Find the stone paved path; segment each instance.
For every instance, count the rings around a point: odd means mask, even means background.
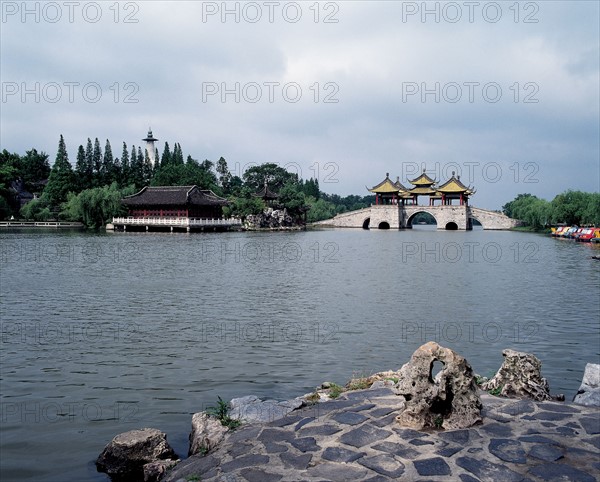
[[[183,461],[167,474],[167,481],[244,481],[253,482],[302,481],[442,481],[455,480],[464,482],[563,481],[592,482],[600,480],[600,409],[555,402],[534,403],[528,400],[504,399],[482,394],[484,423],[465,430],[420,432],[400,427],[394,420],[399,398],[388,388],[346,392],[338,399],[297,410],[285,417],[267,424],[242,426],[230,435],[218,449],[206,456],[194,456]]]

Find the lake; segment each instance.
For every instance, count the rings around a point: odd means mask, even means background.
[[[464,355],[479,375],[491,375],[501,365],[503,348],[531,352],[540,358],[552,393],[563,393],[570,401],[579,386],[586,362],[600,363],[600,262],[591,259],[600,247],[530,233],[481,231],[449,232],[421,227],[404,231],[327,230],[300,232],[185,234],[155,233],[1,232],[0,289],[1,327],[1,480],[107,481],[106,475],[97,473],[93,461],[115,434],[136,428],[155,427],[165,432],[178,455],[186,457],[192,414],[214,404],[219,396],[226,400],[247,394],[284,400],[310,392],[323,381],[345,382],[352,377],[400,367],[420,345],[432,339]]]

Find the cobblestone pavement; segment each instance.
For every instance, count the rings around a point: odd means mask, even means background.
[[[251,482],[302,481],[440,481],[455,480],[464,482],[561,481],[591,482],[600,480],[600,409],[555,402],[538,403],[527,400],[504,399],[482,394],[484,423],[468,429],[448,431],[417,431],[401,427],[394,420],[399,403],[397,397],[387,388],[346,392],[337,399],[297,410],[285,417],[267,424],[242,426],[227,437],[219,448],[205,456],[193,456],[183,461],[167,474],[167,481],[247,481]]]

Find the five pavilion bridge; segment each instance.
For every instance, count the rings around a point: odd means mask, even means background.
[[[417,214],[426,212],[435,219],[438,229],[455,230],[472,230],[475,219],[485,230],[504,230],[519,226],[519,222],[500,213],[469,206],[469,197],[476,192],[472,187],[466,187],[454,173],[449,181],[439,185],[424,172],[419,177],[409,182],[415,186],[408,189],[401,184],[398,177],[395,183],[391,181],[388,173],[382,182],[368,190],[376,195],[376,203],[367,208],[340,214],[331,219],[314,223],[315,226],[333,227],[393,229],[410,229]],[[428,205],[418,205],[418,196],[428,196]]]

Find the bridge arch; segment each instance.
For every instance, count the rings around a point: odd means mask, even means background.
[[[435,215],[433,213],[426,209],[422,209],[417,211],[416,211],[410,215],[410,216],[406,221],[406,228],[411,229],[412,227],[412,223],[415,217],[416,216],[421,213],[425,213],[429,215],[435,220],[436,224],[439,228],[439,222]]]
[[[368,217],[363,220],[362,227],[363,229],[368,230],[370,229],[370,217]]]
[[[445,229],[448,230],[458,230],[458,226],[456,222],[451,221],[447,223],[446,222]]]
[[[390,229],[390,225],[387,221],[383,221],[379,223],[378,228],[378,229],[383,230],[388,230]]]

